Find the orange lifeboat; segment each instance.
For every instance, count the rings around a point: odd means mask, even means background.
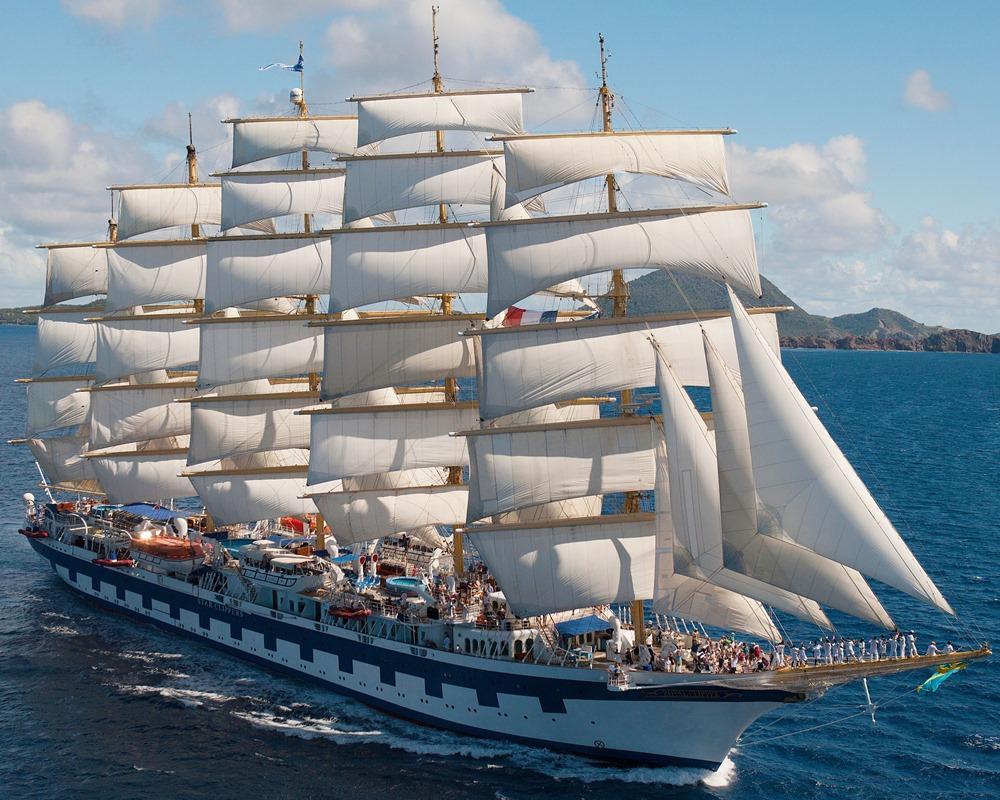
[[[131,549],[148,555],[173,561],[197,559],[202,559],[205,554],[204,548],[200,543],[176,537],[155,535],[148,538],[135,538],[130,544]]]

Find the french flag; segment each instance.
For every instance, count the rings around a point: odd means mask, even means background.
[[[557,322],[557,311],[553,310],[547,311],[538,311],[528,310],[515,306],[510,306],[507,310],[502,325],[504,327],[513,327],[536,324]]]

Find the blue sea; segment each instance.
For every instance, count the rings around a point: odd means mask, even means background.
[[[37,476],[26,448],[0,447],[0,469],[5,477],[0,513],[0,797],[26,799],[311,798],[389,797],[496,800],[530,798],[736,798],[740,800],[1000,797],[1000,670],[996,659],[953,676],[936,694],[918,696],[912,689],[928,675],[909,675],[871,681],[873,699],[885,703],[874,727],[866,715],[853,716],[864,699],[860,686],[839,687],[817,703],[789,707],[759,721],[716,774],[676,769],[623,769],[539,750],[459,737],[392,719],[311,685],[275,675],[171,633],[104,612],[66,589],[16,532],[22,517],[21,493],[36,490]],[[996,644],[1000,636],[1000,357],[985,355],[819,351],[785,351],[786,366],[961,617],[961,624]],[[29,372],[34,329],[0,326],[0,433],[4,440],[24,434],[23,388],[11,382]],[[918,643],[963,638],[937,611],[878,586],[896,620],[918,632]],[[844,634],[867,630],[840,617],[838,624]],[[656,719],[639,718],[635,725],[657,725]]]

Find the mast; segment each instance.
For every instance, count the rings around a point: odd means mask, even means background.
[[[444,92],[443,82],[439,67],[439,37],[437,31],[437,16],[440,8],[435,4],[432,8],[432,36],[434,73],[432,79],[434,94],[440,94]],[[453,533],[453,557],[456,575],[460,578],[464,572],[464,546],[463,533],[456,529]],[[457,379],[453,377],[445,377],[445,401],[451,403],[458,402],[458,390]],[[459,486],[462,482],[462,466],[450,466],[448,470],[447,484]],[[441,314],[451,315],[454,295],[450,293],[441,293]],[[448,224],[448,212],[446,203],[440,203],[438,209],[438,224]],[[436,152],[444,153],[444,130],[436,130],[435,135]]]
[[[198,169],[196,148],[193,144],[193,134],[192,115],[189,111],[188,115],[189,131],[189,142],[186,149],[187,175],[187,184],[194,185],[198,183]],[[191,226],[191,234],[192,238],[199,238],[201,234],[199,224],[193,223]]]
[[[607,56],[603,34],[599,33],[598,37],[600,53],[601,77],[601,85],[599,95],[602,111],[602,130],[606,133],[612,133],[612,112],[614,96],[607,84]],[[627,316],[629,294],[623,271],[621,268],[613,270],[610,291],[613,302],[613,317]],[[637,645],[644,637],[644,609],[642,600],[635,600],[632,604],[632,617]],[[605,177],[609,214],[618,212],[617,197],[617,184],[613,173],[608,173]],[[625,494],[624,513],[638,513],[640,506],[640,492],[631,491]],[[630,415],[634,412],[631,389],[623,389],[621,393],[621,409],[623,415]]]

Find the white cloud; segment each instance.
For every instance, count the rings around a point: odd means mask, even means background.
[[[562,111],[577,108],[577,116],[590,115],[596,94],[570,89],[553,89],[544,87],[584,87],[587,83],[579,66],[573,61],[554,59],[544,47],[536,30],[527,22],[509,13],[498,0],[443,0],[438,20],[441,71],[447,86],[454,88],[481,88],[482,84],[537,86],[539,90],[525,99],[527,125],[542,123]],[[385,92],[429,80],[433,72],[430,5],[424,0],[373,0],[363,9],[335,19],[326,31],[326,50],[329,63],[335,68],[338,86],[349,92]],[[564,125],[579,119],[563,116],[558,123]]]
[[[68,13],[95,23],[114,28],[121,28],[127,23],[149,24],[163,11],[163,0],[62,0],[62,6]]]
[[[730,173],[737,197],[765,200],[769,205],[767,219],[775,249],[785,259],[799,260],[803,256],[836,256],[873,250],[882,246],[894,231],[891,221],[871,203],[871,195],[866,191],[867,159],[863,141],[852,134],[832,138],[822,145],[795,143],[782,147],[749,149],[740,145],[733,145],[729,152]]]
[[[948,93],[934,87],[930,73],[923,69],[917,69],[907,77],[903,96],[904,102],[908,107],[931,112],[939,112],[948,109],[951,104],[951,98]]]

